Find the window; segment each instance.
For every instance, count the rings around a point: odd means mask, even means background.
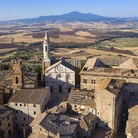
[[[21,125],[24,126],[24,124]]]
[[[22,104],[19,105],[22,106]]]
[[[11,135],[11,130],[10,131],[9,129],[8,134]]]
[[[130,92],[130,96],[134,96],[135,95],[134,92]]]
[[[8,123],[8,127],[10,127],[10,123]]]
[[[9,116],[7,116],[7,120],[9,120]]]
[[[18,113],[18,110],[16,110],[16,113]]]
[[[95,80],[93,78],[91,81],[92,84],[95,84]]]
[[[23,105],[26,106],[26,104]]]
[[[83,79],[83,83],[87,83],[87,79]]]
[[[22,110],[21,113],[23,113]]]
[[[18,83],[18,78],[17,75],[15,79],[17,80],[15,80],[17,85]]]
[[[36,107],[36,104],[33,104],[33,107]]]
[[[61,74],[58,74],[58,78],[61,78]]]
[[[15,106],[17,106],[17,103],[15,103]]]
[[[50,88],[50,92],[52,93],[53,92],[53,88],[51,86]]]
[[[34,116],[36,113],[36,111],[34,111]]]
[[[14,119],[17,120],[17,118]]]
[[[68,88],[68,92],[71,92],[71,88]]]
[[[26,118],[23,118],[23,120],[26,120]]]

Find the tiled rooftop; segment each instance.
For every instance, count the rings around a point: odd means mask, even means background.
[[[36,81],[37,79],[37,75],[39,74],[31,72],[30,72],[26,72],[25,71],[24,76],[30,79],[31,80]]]
[[[80,126],[86,129],[88,129],[92,126],[90,125],[94,125],[92,124],[99,118],[97,116],[91,113],[89,113],[85,116],[84,116],[82,120],[80,120]]]
[[[100,85],[101,90],[102,89],[106,89],[107,90],[115,95],[117,95],[119,93],[123,86],[125,81],[124,80],[116,79],[110,79],[109,78],[102,80],[102,81]]]
[[[99,74],[109,73],[109,75],[117,75],[122,76],[120,75],[124,75],[128,76],[126,75],[133,73],[131,74],[135,75],[135,72],[136,70],[138,75],[138,59],[136,58],[117,57],[113,57],[107,56],[109,57],[101,57],[95,58],[95,57],[88,59],[85,65],[81,71],[80,74],[87,73],[92,74],[97,73],[95,74],[101,75]],[[129,71],[131,70],[135,70],[133,72]]]
[[[61,137],[70,136],[73,134],[78,124],[78,122],[66,115],[60,114],[53,114],[49,113],[42,121],[42,122],[39,124],[43,127],[48,131],[49,131],[55,134],[59,133]]]
[[[117,68],[94,68],[88,71],[81,71],[80,75],[81,74],[90,75],[101,76],[99,75],[103,76],[120,77],[120,76],[123,77],[134,78],[132,77],[138,78],[138,70],[123,69]]]
[[[46,94],[49,89],[48,87],[44,88],[32,89],[25,89],[17,90],[10,99],[9,102],[14,102],[27,103],[31,103],[38,104],[42,101],[41,100],[45,94]]]
[[[95,108],[95,105],[94,96],[93,92],[89,92],[84,90],[85,91],[81,90],[72,90],[69,95],[67,102],[72,104],[81,105],[89,106]]]

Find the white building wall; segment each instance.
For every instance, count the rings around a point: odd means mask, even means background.
[[[10,102],[9,105],[11,107],[14,109],[14,114],[15,114],[14,118],[15,122],[15,126],[19,128],[20,127],[24,127],[29,125],[33,120],[37,116],[44,111],[45,107],[48,102],[50,98],[50,91],[47,90],[47,92],[44,96],[40,103],[41,104],[25,103],[18,103]]]
[[[62,92],[69,92],[69,88],[75,87],[75,71],[73,71],[70,69],[66,67],[61,64],[57,66],[50,70],[45,73],[46,85],[47,86],[53,89],[51,90],[56,93],[60,92],[59,91],[59,86],[62,86]]]

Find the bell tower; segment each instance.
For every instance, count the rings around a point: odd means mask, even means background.
[[[48,67],[51,65],[51,60],[50,53],[50,49],[49,40],[48,33],[46,30],[43,44],[43,56],[42,69],[42,74],[44,79],[44,75],[47,68]]]
[[[13,90],[16,90],[22,88],[23,84],[23,76],[22,65],[22,61],[17,59],[16,59],[12,61],[12,84]]]

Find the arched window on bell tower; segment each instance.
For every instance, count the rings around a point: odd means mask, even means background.
[[[18,84],[18,77],[16,75],[16,84]]]
[[[47,51],[47,45],[46,47],[46,53]]]

